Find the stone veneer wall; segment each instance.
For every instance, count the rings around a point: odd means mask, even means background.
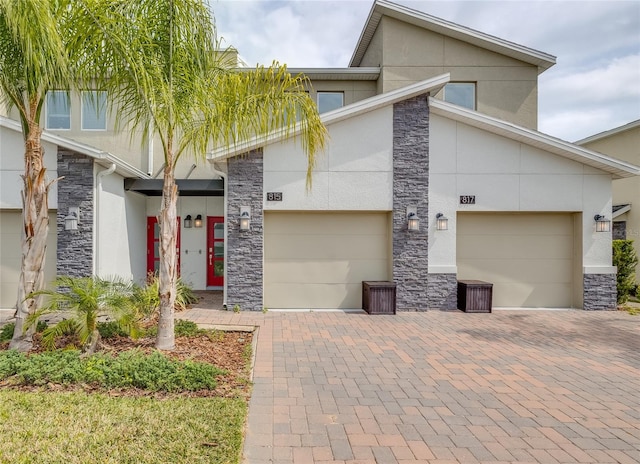
[[[57,156],[57,170],[58,176],[65,177],[57,182],[58,199],[57,222],[57,260],[56,271],[58,276],[88,277],[93,274],[93,216],[94,190],[93,159],[71,151],[59,150]],[[66,231],[64,218],[69,214],[69,207],[80,207],[80,216],[77,230],[71,231]]]
[[[237,305],[243,310],[249,310],[258,311],[263,309],[263,154],[261,148],[246,155],[229,159],[228,163],[227,212],[227,273],[225,277],[227,284],[227,308],[232,309]],[[251,230],[242,232],[239,228],[240,206],[251,206]]]
[[[616,274],[583,274],[583,306],[584,310],[615,310],[617,306],[617,297]]]
[[[393,279],[396,284],[396,306],[398,310],[427,310],[429,306],[428,289],[428,225],[429,221],[428,204],[429,162],[429,112],[427,95],[422,95],[394,104],[393,113]],[[420,230],[410,232],[407,228],[407,207],[417,207],[417,214],[420,219]]]
[[[427,284],[428,298],[428,307],[432,309],[453,310],[457,309],[457,274],[445,273],[440,274],[429,274],[429,279]]]

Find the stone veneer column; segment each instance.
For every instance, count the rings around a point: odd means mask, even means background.
[[[263,309],[263,155],[261,148],[243,156],[228,159],[227,218],[227,236],[226,240],[227,252],[227,273],[225,277],[227,281],[227,309],[232,310],[237,304],[241,310],[259,311]],[[251,206],[251,231],[240,231],[239,226],[240,207]]]
[[[444,273],[440,274],[429,274],[429,278],[427,287],[428,295],[428,308],[447,310],[453,310],[457,309],[457,275],[450,273]]]
[[[617,307],[617,295],[616,274],[583,274],[583,310],[615,310]]]
[[[393,279],[397,284],[396,305],[398,310],[416,310],[423,311],[428,309],[428,229],[429,135],[429,109],[426,94],[394,104],[393,113]],[[420,219],[420,231],[411,231],[407,230],[407,207],[417,207],[417,214]]]
[[[58,181],[57,188],[58,194],[57,225],[57,260],[56,271],[58,276],[87,277],[93,274],[93,193],[94,189],[93,160],[86,156],[69,151],[59,150],[57,156],[57,174],[64,178]],[[65,230],[65,218],[69,213],[69,207],[80,207],[80,216],[77,230],[71,231]]]

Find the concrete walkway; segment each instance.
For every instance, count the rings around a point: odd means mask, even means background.
[[[335,312],[281,313],[238,313],[201,309],[194,309],[179,315],[203,323],[259,326],[253,394],[251,398],[244,451],[245,463],[597,463],[640,463],[640,317],[621,312],[547,311],[497,311],[489,315],[434,311],[383,316]]]

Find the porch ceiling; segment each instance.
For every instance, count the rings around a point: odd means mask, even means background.
[[[180,196],[224,196],[224,183],[223,179],[179,179],[176,181]],[[133,191],[148,196],[162,196],[163,179],[148,179],[124,178],[124,185],[126,191]]]

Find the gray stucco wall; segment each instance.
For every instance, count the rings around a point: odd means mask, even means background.
[[[616,274],[583,274],[583,310],[615,310],[617,307],[617,299]]]
[[[263,309],[263,174],[263,157],[262,148],[246,155],[229,159],[228,164],[228,192],[227,242],[227,309],[232,310],[237,304],[241,310],[259,311]],[[240,208],[244,206],[251,206],[251,231],[240,231],[239,224]]]
[[[396,305],[398,310],[427,310],[429,305],[428,288],[428,220],[429,154],[429,112],[427,95],[422,95],[394,104],[393,115],[393,279],[396,283],[397,291]],[[407,227],[407,207],[416,207],[420,223],[420,231],[409,231]]]
[[[94,192],[93,159],[86,156],[69,151],[59,150],[57,158],[57,171],[59,176],[64,178],[58,181],[57,240],[57,260],[56,269],[57,275],[62,276],[84,277],[93,275],[93,212]],[[77,230],[69,231],[65,230],[65,218],[69,213],[69,207],[80,207],[80,215]]]

